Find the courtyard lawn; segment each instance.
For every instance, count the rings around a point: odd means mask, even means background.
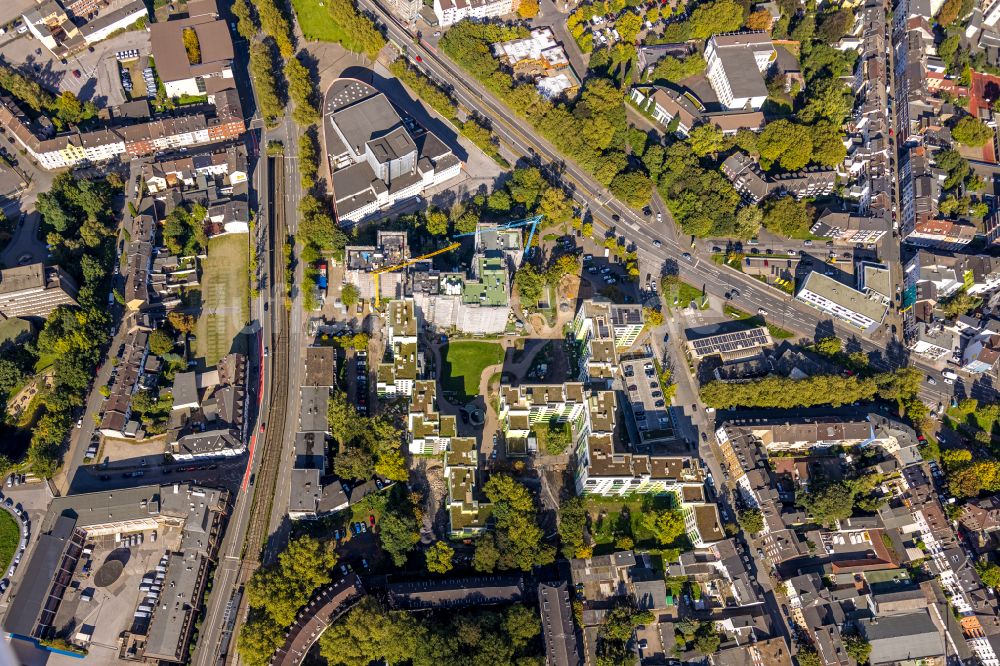
[[[5,571],[9,566],[19,545],[21,530],[20,526],[16,520],[9,512],[4,510],[0,512],[0,564]]]
[[[232,350],[234,340],[249,320],[248,245],[248,234],[228,234],[209,239],[207,259],[203,262],[201,280],[201,311],[196,328],[198,356],[204,359],[206,366],[212,366]]]
[[[353,51],[361,50],[352,37],[343,31],[341,27],[333,19],[329,11],[328,3],[323,0],[292,0],[293,7],[298,18],[298,22],[307,40],[340,43],[346,48]]]
[[[475,341],[448,342],[443,351],[441,380],[444,391],[461,396],[468,400],[478,395],[481,375],[486,367],[499,364],[503,361],[504,355],[502,347],[498,343]]]

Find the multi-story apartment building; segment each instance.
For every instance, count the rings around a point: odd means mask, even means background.
[[[499,17],[515,12],[519,5],[519,0],[434,0],[433,9],[440,27],[445,28],[465,19],[480,20]]]
[[[48,134],[27,118],[10,98],[0,98],[0,125],[5,126],[18,142],[44,169],[51,170],[72,167],[88,163],[98,163],[117,158],[128,159],[147,156],[161,151],[238,138],[246,130],[237,90],[225,89],[211,96],[216,109],[214,116],[199,114],[151,120],[143,123],[109,127],[88,132],[74,131],[49,138]]]
[[[76,305],[77,288],[71,277],[58,266],[46,266],[42,263],[37,263],[0,270],[0,314],[3,318],[20,317],[30,317],[45,318],[56,308],[63,305]]]
[[[246,151],[242,146],[235,146],[225,150],[166,161],[146,164],[142,168],[142,177],[150,194],[156,194],[175,187],[195,187],[198,176],[216,177],[223,176],[229,187],[246,182],[248,171]]]
[[[574,321],[574,335],[579,346],[580,360],[580,381],[599,382],[609,383],[613,378],[618,369],[618,352],[630,348],[635,342],[644,327],[642,309],[638,304],[624,305],[614,304],[602,297],[583,301],[580,306]]]
[[[744,153],[736,152],[727,158],[721,165],[721,171],[732,183],[743,199],[752,203],[756,203],[773,194],[786,193],[798,198],[821,196],[832,193],[836,183],[836,171],[828,169],[813,168],[776,177],[770,177],[761,172],[754,159]]]
[[[937,218],[917,220],[912,229],[905,239],[908,244],[923,247],[928,247],[946,250],[960,250],[971,243],[975,239],[977,232],[975,225],[959,221]]]
[[[420,365],[417,342],[418,324],[416,309],[412,298],[389,302],[386,328],[387,332],[387,345],[392,355],[392,361],[388,363],[380,363],[377,370],[377,392],[380,397],[389,397],[401,395],[412,396],[414,383],[419,375]]]
[[[449,519],[449,536],[454,539],[462,539],[480,535],[486,530],[488,522],[492,514],[492,505],[479,498],[477,490],[478,456],[475,437],[457,437],[452,439],[445,454],[444,473],[447,484],[447,507]]]
[[[498,418],[505,437],[508,455],[515,451],[523,454],[533,450],[535,445],[532,428],[543,423],[568,424],[577,438],[585,431],[587,393],[582,382],[568,382],[561,385],[549,385],[523,384],[516,386],[501,385]]]
[[[814,235],[831,239],[838,243],[853,244],[859,243],[870,244],[877,243],[889,232],[890,222],[884,216],[866,215],[857,215],[850,212],[827,209],[818,217],[816,222],[809,231]]]
[[[437,455],[446,451],[452,441],[457,435],[457,424],[455,415],[442,415],[438,410],[436,399],[436,382],[432,380],[423,380],[414,382],[407,418],[408,426],[407,430],[408,448],[412,455]]]
[[[677,118],[676,133],[686,137],[693,127],[704,122],[716,127],[726,135],[735,135],[739,130],[761,131],[765,124],[765,115],[759,111],[732,111],[710,112],[689,92],[679,92],[669,88],[657,87],[650,89],[635,87],[629,92],[632,100],[651,115],[654,119],[665,127],[669,126],[673,120]]]
[[[713,35],[705,45],[705,59],[707,63],[707,77],[722,106],[727,109],[746,109],[759,110],[768,96],[764,75],[777,55],[769,35],[765,32],[743,32]]]
[[[889,308],[877,298],[871,298],[865,294],[817,271],[810,272],[796,295],[797,299],[848,324],[864,331],[874,328],[882,322]]]

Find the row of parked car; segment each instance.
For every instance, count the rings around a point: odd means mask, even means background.
[[[161,558],[154,572],[149,573],[144,576],[139,587],[140,591],[145,593],[145,597],[139,605],[134,613],[134,617],[138,620],[148,620],[158,601],[165,576],[168,557],[166,552]]]
[[[358,410],[363,416],[368,416],[368,407],[367,403],[368,397],[368,376],[367,351],[358,351],[356,355],[357,367],[357,392],[356,390]]]
[[[30,534],[30,526],[29,519],[27,514],[19,503],[15,503],[12,498],[6,497],[3,501],[3,505],[10,512],[16,516],[21,526],[21,535],[16,553],[7,572],[7,576],[0,581],[0,594],[6,591],[10,584],[10,580],[13,576],[24,554]]]

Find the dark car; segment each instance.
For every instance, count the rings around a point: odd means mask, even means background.
[[[80,70],[76,69],[72,70],[72,73],[75,78],[81,78],[81,74]]]

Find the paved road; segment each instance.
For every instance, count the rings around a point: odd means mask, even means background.
[[[52,480],[61,494],[84,492],[77,486],[78,470],[83,464],[84,454],[97,429],[93,416],[102,414],[102,408],[105,398],[100,393],[100,388],[108,384],[113,366],[109,359],[116,357],[119,347],[124,343],[129,327],[123,307],[114,301],[110,307],[111,320],[117,322],[112,339],[105,356],[105,362],[99,367],[85,406],[85,411],[80,427],[73,430],[70,434],[68,451],[64,457],[64,465]],[[126,184],[126,201],[135,201],[138,181],[143,164],[143,160],[133,160],[130,164],[129,175]],[[120,213],[120,229],[130,229],[132,219],[127,206],[123,203]],[[79,476],[86,487],[91,480],[89,476]]]

